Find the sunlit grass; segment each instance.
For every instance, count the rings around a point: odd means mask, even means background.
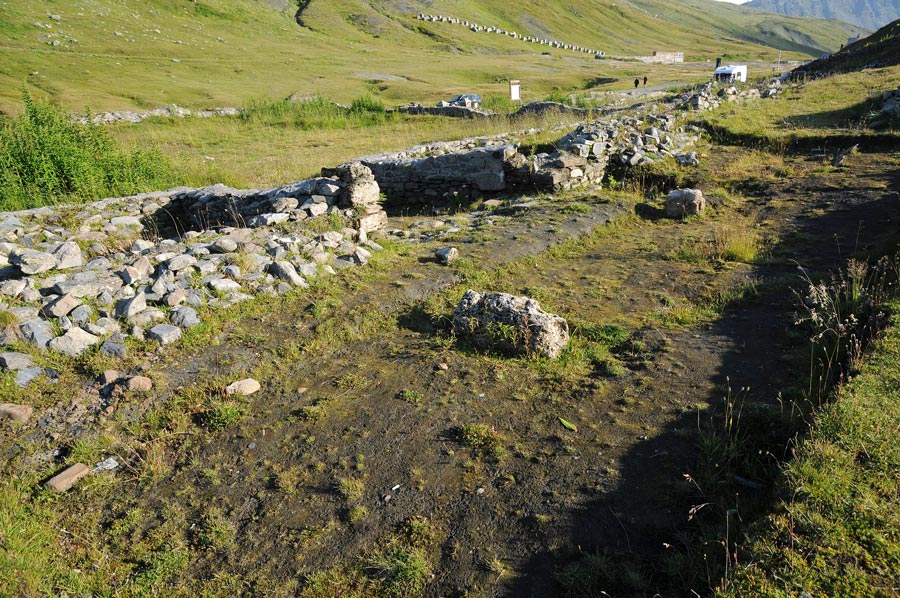
[[[159,148],[178,167],[182,185],[201,185],[221,182],[238,187],[257,187],[272,186],[318,175],[323,167],[333,166],[360,156],[400,150],[428,142],[444,141],[537,128],[544,132],[521,136],[521,142],[544,143],[558,139],[564,133],[552,128],[567,122],[574,126],[574,118],[550,113],[545,115],[512,119],[505,117],[480,120],[401,116],[386,119],[380,124],[349,123],[344,129],[302,127],[284,124],[284,119],[274,119],[225,117],[212,119],[156,119],[135,125],[123,124],[110,127],[111,134],[126,147],[137,149]]]

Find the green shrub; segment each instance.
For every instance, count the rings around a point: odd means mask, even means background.
[[[367,95],[354,99],[350,107],[350,112],[355,114],[368,113],[384,113],[386,110],[384,104],[379,100]]]
[[[222,430],[229,427],[238,421],[243,416],[243,411],[241,406],[232,402],[220,402],[211,406],[202,413],[201,418],[202,423],[211,431]]]
[[[24,113],[21,117],[0,122],[0,210],[15,210],[71,201],[92,200],[108,196],[120,196],[167,186],[170,182],[170,168],[158,151],[125,153],[118,149],[99,125],[81,124],[73,121],[60,110],[46,103],[33,101],[27,92],[23,94]]]

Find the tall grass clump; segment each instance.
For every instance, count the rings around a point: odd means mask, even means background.
[[[261,98],[252,100],[241,111],[241,117],[244,121],[273,126],[289,127],[306,131],[319,130],[331,130],[373,127],[384,123],[391,119],[391,115],[387,112],[383,103],[379,100],[370,96],[363,96],[354,100],[349,107],[338,104],[320,96],[313,96],[308,98],[276,100]]]
[[[512,113],[518,110],[523,105],[519,102],[511,100],[509,96],[504,94],[489,94],[484,97],[481,106],[483,110],[493,113]]]
[[[886,319],[884,304],[887,298],[895,292],[893,288],[900,274],[897,257],[882,259],[871,265],[861,260],[848,260],[846,268],[831,277],[830,281],[814,282],[804,269],[800,268],[807,290],[800,298],[800,311],[795,322],[810,329],[811,357],[808,397],[815,404],[821,404],[833,383],[840,384],[860,366],[864,346],[882,327]]]
[[[64,202],[94,200],[102,197],[125,195],[167,186],[171,177],[170,167],[157,150],[125,152],[117,148],[109,136],[98,125],[75,123],[63,112],[47,103],[34,101],[26,91],[23,95],[24,112],[19,118],[0,121],[0,210],[17,210]]]

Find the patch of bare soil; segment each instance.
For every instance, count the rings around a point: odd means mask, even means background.
[[[576,335],[592,326],[618,326],[630,335],[604,359],[571,359],[563,365],[528,358],[477,354],[447,335],[445,302],[431,301],[469,273],[439,265],[429,256],[442,242],[418,244],[377,275],[346,286],[340,300],[326,306],[304,296],[230,327],[215,346],[161,367],[175,387],[204,374],[228,380],[264,363],[263,391],[249,398],[240,421],[221,431],[198,432],[179,454],[172,474],[148,486],[124,482],[101,507],[108,526],[138,508],[146,515],[135,542],[173,514],[195,523],[215,506],[237,529],[234,543],[198,554],[179,581],[186,588],[217,575],[240,575],[249,594],[287,592],[291,581],[338,566],[359,564],[411,518],[425,517],[434,528],[428,550],[432,576],[425,592],[428,596],[561,596],[557,572],[588,553],[607,554],[635,562],[628,579],[610,582],[610,595],[652,595],[657,591],[706,593],[717,582],[684,567],[680,588],[673,589],[674,574],[658,570],[696,524],[688,512],[707,501],[697,472],[699,430],[716,419],[726,397],[739,397],[747,417],[765,418],[800,396],[807,383],[807,344],[793,326],[799,264],[817,273],[838,268],[847,257],[879,255],[897,228],[898,159],[888,154],[858,154],[840,171],[798,157],[792,179],[756,182],[752,196],[719,201],[709,216],[682,222],[636,218],[631,207],[593,194],[569,203],[546,201],[454,239],[469,266],[501,274],[489,289],[536,296],[543,306],[568,318]],[[766,255],[752,264],[710,258],[716,235],[741,222],[765,239]],[[466,441],[461,429],[475,423],[496,442],[490,451]],[[769,462],[784,458],[787,444],[773,424]],[[770,479],[750,480],[745,492],[768,494]],[[544,251],[556,243],[581,234],[588,235],[559,252]],[[716,164],[710,163],[700,183],[712,187]],[[722,147],[722,163],[743,150]],[[357,334],[335,334],[355,325]],[[332,333],[332,343],[313,342]]]

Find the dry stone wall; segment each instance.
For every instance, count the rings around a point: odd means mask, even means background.
[[[467,28],[474,32],[482,32],[491,33],[508,36],[526,42],[561,49],[590,54],[597,56],[603,56],[604,52],[572,44],[561,42],[554,40],[527,35],[521,35],[515,32],[502,29],[492,26],[486,26],[463,19],[439,15],[428,15],[423,13],[419,13],[416,18],[421,21],[447,23],[459,25]]]
[[[119,359],[127,354],[126,338],[149,338],[163,346],[180,340],[183,330],[199,324],[201,308],[225,308],[258,295],[278,295],[344,268],[365,264],[380,246],[369,238],[369,233],[384,227],[388,219],[378,203],[380,191],[370,171],[357,162],[329,171],[326,176],[271,190],[237,190],[219,185],[198,189],[180,188],[70,207],[50,207],[0,215],[0,307],[11,319],[0,330],[0,345],[23,342],[74,358],[93,348]],[[15,372],[15,382],[24,387],[39,376],[54,378],[55,372],[35,365],[27,354],[9,351],[0,354],[0,368]],[[302,221],[335,212],[354,227],[312,233]],[[158,235],[168,219],[179,233],[167,239]],[[241,227],[230,226],[247,216]]]

